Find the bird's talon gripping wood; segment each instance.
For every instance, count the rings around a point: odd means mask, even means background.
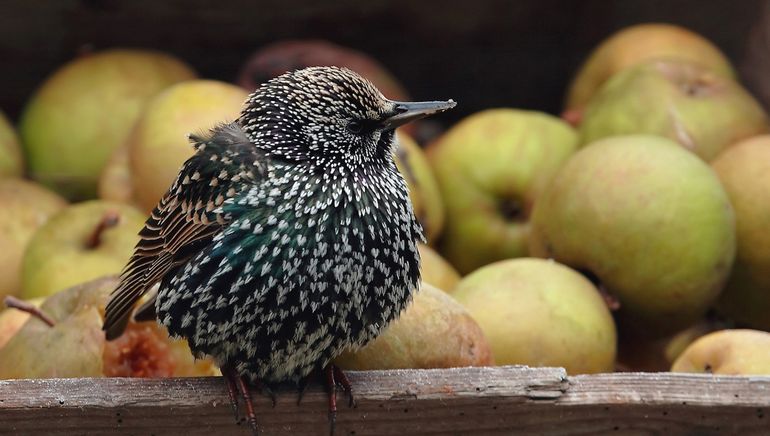
[[[264,84],[249,97],[237,121],[214,128],[208,135],[190,136],[197,152],[184,164],[172,186],[156,206],[140,234],[140,240],[106,308],[104,329],[109,340],[121,335],[139,300],[152,287],[159,284],[157,293],[140,307],[141,317],[155,317],[173,336],[186,338],[195,356],[211,356],[242,395],[251,427],[256,431],[256,420],[246,382],[265,387],[287,382],[298,383],[310,374],[327,368],[332,393],[336,390],[335,376],[349,393],[351,383],[329,363],[344,350],[359,347],[374,339],[405,308],[419,284],[419,255],[416,243],[424,238],[410,203],[406,183],[394,164],[395,127],[456,106],[453,101],[399,102],[386,99],[371,83],[349,70],[333,67],[313,67],[284,74]],[[329,409],[336,410],[333,394]]]

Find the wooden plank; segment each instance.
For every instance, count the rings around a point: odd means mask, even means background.
[[[350,372],[357,403],[355,408],[340,407],[336,435],[489,434],[525,434],[590,435],[611,432],[617,434],[770,435],[770,377],[718,377],[705,375],[620,373],[568,377],[562,368],[495,367],[436,370],[414,370]],[[190,378],[186,379],[61,379],[0,381],[0,434],[147,434],[160,435],[249,434],[245,424],[235,425],[224,382],[218,378]],[[269,398],[259,395],[254,398],[263,435],[282,434],[328,435],[326,396],[319,385],[311,385],[300,406],[296,404],[296,392],[290,389],[279,390],[277,407],[272,408]]]

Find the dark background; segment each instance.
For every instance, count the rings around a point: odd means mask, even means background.
[[[567,82],[591,48],[615,30],[634,23],[657,21],[681,24],[708,37],[739,65],[745,55],[748,31],[767,12],[761,0],[588,0],[584,1],[534,0],[503,1],[463,0],[429,1],[342,0],[338,1],[290,0],[169,1],[67,0],[0,0],[0,108],[15,120],[26,99],[49,73],[87,47],[97,49],[120,46],[144,47],[167,51],[187,61],[205,77],[231,81],[249,54],[264,44],[284,38],[323,38],[367,52],[391,69],[416,99],[455,98],[461,106],[445,115],[446,122],[484,108],[503,106],[527,108],[559,113]]]

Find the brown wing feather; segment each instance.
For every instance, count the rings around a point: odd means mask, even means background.
[[[140,234],[140,239],[131,258],[121,274],[119,285],[113,292],[106,308],[103,328],[106,332],[107,339],[114,339],[122,334],[137,301],[156,283],[186,260],[184,248],[194,244],[208,242],[230,219],[217,210],[224,200],[237,194],[262,178],[263,156],[251,143],[237,124],[230,124],[215,128],[207,138],[191,137],[197,149],[195,155],[185,163],[175,182],[153,211]],[[237,176],[239,180],[237,184],[231,184],[230,179]],[[151,313],[146,304],[142,308],[144,312]]]

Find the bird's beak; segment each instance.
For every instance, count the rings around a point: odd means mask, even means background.
[[[448,110],[456,106],[456,102],[450,99],[446,101],[410,102],[393,102],[395,105],[395,114],[388,117],[383,120],[382,124],[385,129],[393,129],[410,122],[424,118],[428,116]]]

